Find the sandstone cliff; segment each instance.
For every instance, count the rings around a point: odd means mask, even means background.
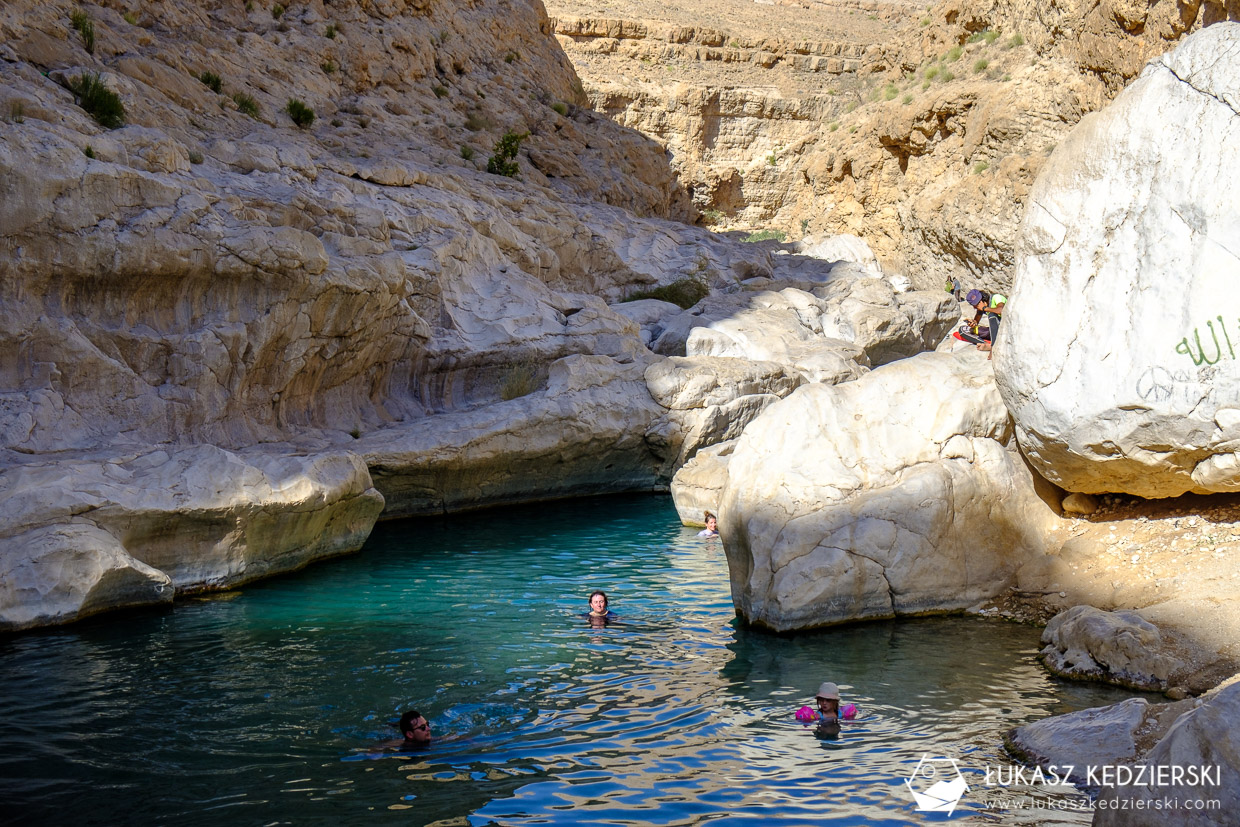
[[[608,309],[601,299],[669,277],[705,254],[721,273],[761,267],[762,250],[713,251],[703,232],[672,241],[689,204],[658,145],[580,108],[579,84],[538,2],[417,2],[204,3],[147,5],[10,2],[0,9],[0,546],[0,628],[61,621],[113,606],[169,600],[175,590],[225,586],[358,548],[384,504],[360,447],[370,432],[400,425],[419,435],[435,413],[468,412],[499,401],[516,375],[519,394],[555,383],[554,360],[583,352],[604,364],[572,388],[588,406],[594,385],[635,372],[633,387],[644,393],[637,326]],[[96,77],[123,105],[123,122],[106,128],[89,114],[81,79]],[[524,133],[516,179],[482,171],[500,136]],[[652,485],[659,460],[641,448],[641,423],[627,455]],[[586,482],[634,485],[633,472]],[[294,99],[316,115],[296,124]],[[538,496],[537,479],[524,479],[524,496]]]
[[[1084,115],[1099,108],[1137,74],[1146,61],[1168,50],[1183,35],[1240,14],[1235,5],[1216,2],[1107,2],[1017,3],[1004,0],[948,0],[929,7],[892,3],[813,2],[791,11],[732,0],[698,5],[696,19],[684,3],[663,10],[644,2],[625,3],[626,19],[580,21],[603,12],[593,3],[553,1],[549,5],[561,41],[579,69],[595,107],[671,148],[676,168],[706,220],[726,227],[775,228],[793,237],[810,232],[848,232],[866,238],[889,270],[902,271],[920,288],[936,287],[949,275],[1006,290],[1011,284],[1017,228],[1031,184],[1054,147]]]

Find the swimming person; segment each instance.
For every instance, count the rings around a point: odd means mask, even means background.
[[[708,538],[718,537],[717,524],[717,517],[709,511],[704,511],[705,523],[705,528],[698,535],[699,537]]]
[[[816,698],[817,708],[822,722],[837,721],[841,718],[848,719],[855,718],[857,711],[856,704],[847,704],[841,710],[840,703],[840,693],[837,685],[832,682],[825,682],[820,685]]]
[[[431,732],[429,722],[416,710],[405,711],[401,717],[397,726],[403,737],[402,749],[420,749],[428,747],[431,742]]]
[[[609,600],[605,592],[601,590],[594,590],[589,597],[590,611],[583,616],[590,621],[592,626],[604,626],[616,619],[615,613],[609,610]]]

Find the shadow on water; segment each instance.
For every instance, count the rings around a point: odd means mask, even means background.
[[[902,784],[924,751],[977,765],[1006,761],[998,745],[1003,730],[1045,715],[1118,700],[1128,693],[1062,684],[1036,664],[1037,629],[963,618],[874,623],[787,637],[736,627],[721,547],[680,526],[667,497],[626,497],[581,501],[381,525],[363,553],[225,595],[179,602],[172,610],[119,616],[0,641],[0,812],[54,820],[71,801],[77,821],[278,822],[377,821],[526,824],[746,822],[905,824],[916,814]],[[834,680],[863,714],[823,741],[792,717],[823,680]],[[423,752],[394,753],[384,747],[396,734],[388,723],[409,707],[426,712],[440,740]],[[580,616],[594,587],[607,590],[620,622],[594,629]]]

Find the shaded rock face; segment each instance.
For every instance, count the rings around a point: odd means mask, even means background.
[[[10,457],[0,484],[0,631],[69,621],[106,609],[171,601],[175,592],[227,587],[301,567],[312,561],[354,551],[362,545],[383,507],[383,498],[373,487],[366,467],[359,457],[342,453],[301,456],[257,452],[238,454],[205,445],[73,459]]]
[[[1099,795],[1093,825],[1183,825],[1187,827],[1215,827],[1235,823],[1235,814],[1240,806],[1240,730],[1240,682],[1232,682],[1180,716],[1142,762],[1149,766],[1177,766],[1197,769],[1196,781],[1183,777],[1172,784],[1167,776],[1154,783],[1105,787]],[[1200,768],[1211,768],[1208,777],[1200,777]],[[1156,809],[1158,801],[1166,802]]]
[[[781,631],[861,619],[967,607],[1002,590],[1023,565],[1038,562],[1045,554],[1043,532],[1055,513],[1037,497],[1032,477],[1010,445],[1010,424],[981,354],[924,354],[880,368],[856,381],[833,386],[807,385],[770,407],[743,433],[730,459],[720,505],[720,531],[728,557],[734,604],[747,621]]]
[[[1156,61],[1105,110],[1085,120],[1057,150],[1031,196],[1024,223],[1022,255],[995,357],[999,387],[1014,419],[1022,449],[1042,475],[1066,489],[1088,493],[1122,491],[1148,498],[1240,489],[1240,402],[1235,391],[1240,379],[1240,304],[1232,305],[1233,286],[1240,277],[1240,253],[1233,244],[1240,235],[1240,163],[1232,149],[1240,140],[1239,87],[1240,24],[1222,23],[1193,35],[1173,52]]]

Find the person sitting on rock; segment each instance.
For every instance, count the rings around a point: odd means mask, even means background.
[[[429,722],[416,710],[405,711],[401,717],[397,726],[404,739],[402,749],[420,749],[428,747],[431,741],[431,734]]]
[[[996,339],[1003,311],[1007,300],[1006,296],[999,294],[993,294],[977,289],[969,290],[966,299],[967,303],[977,311],[971,325],[978,326],[984,314],[987,320],[990,334],[989,341],[983,341],[978,346],[978,350],[985,351],[991,350]]]
[[[704,511],[705,527],[698,535],[699,537],[708,538],[718,537],[717,524],[717,517],[709,511]]]

